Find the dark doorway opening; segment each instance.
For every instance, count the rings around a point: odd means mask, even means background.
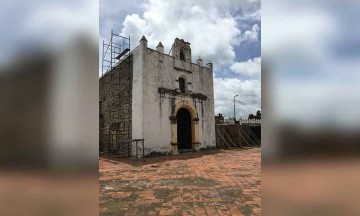
[[[180,108],[177,113],[176,118],[177,116],[177,135],[178,149],[192,149],[192,143],[191,124],[191,116],[188,110],[184,108]]]

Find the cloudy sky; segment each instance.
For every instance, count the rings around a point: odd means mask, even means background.
[[[72,40],[80,35],[89,37],[89,40],[97,42],[99,30],[99,2],[95,0],[44,0],[20,1],[2,0],[0,3],[0,29],[2,33],[0,36],[0,65],[17,60],[18,56],[23,55],[27,55],[35,51],[61,48]]]
[[[205,62],[209,59],[215,63],[215,79],[216,113],[221,112],[227,116],[232,115],[233,95],[237,94],[237,113],[246,116],[260,108],[260,62],[267,66],[262,80],[263,84],[271,84],[271,88],[264,91],[263,99],[269,99],[273,105],[272,110],[277,111],[268,115],[277,119],[301,123],[305,125],[310,123],[332,125],[328,121],[352,125],[359,125],[360,93],[359,52],[360,24],[357,19],[360,8],[359,1],[342,1],[338,0],[324,1],[263,0],[261,14],[259,0],[238,0],[204,1],[177,0],[158,2],[153,0],[145,2],[138,0],[127,1],[123,0],[44,0],[20,1],[2,0],[0,10],[0,67],[9,61],[18,59],[19,54],[32,55],[32,49],[62,47],[79,34],[90,36],[96,44],[109,37],[111,29],[132,37],[133,41],[137,41],[141,35],[145,34],[149,41],[149,46],[154,48],[158,42],[162,41],[167,53],[175,37],[183,38],[191,43],[194,60],[200,55]],[[261,45],[262,53],[260,58],[260,38],[262,33],[263,37]],[[264,111],[271,110],[263,104]],[[260,14],[264,17],[260,23]]]
[[[359,95],[360,89],[360,75],[359,71],[360,65],[360,24],[355,17],[358,17],[360,6],[359,1],[341,1],[337,0],[321,1],[306,0],[302,1],[284,0],[262,0],[263,32],[262,50],[263,64],[263,84],[270,84],[270,89],[264,89],[263,101],[264,112],[271,110],[271,114],[264,114],[264,116],[271,116],[279,122],[295,124],[309,129],[311,125],[318,128],[325,127],[335,127],[348,130],[360,129],[360,99]],[[265,99],[271,102],[271,109],[266,103]],[[286,10],[286,19],[283,18]]]
[[[236,118],[245,117],[261,108],[261,39],[260,0],[225,0],[221,1],[215,0],[174,0],[170,1],[146,0],[121,1],[117,0],[101,0],[100,5],[100,31],[99,44],[102,45],[102,40],[109,40],[111,29],[115,32],[125,36],[131,35],[132,48],[138,45],[138,41],[144,34],[148,40],[148,46],[154,49],[160,40],[165,48],[165,52],[169,52],[173,41],[176,37],[181,38],[191,43],[193,63],[199,55],[205,62],[210,61],[214,63],[214,73],[215,113],[221,113],[227,116],[233,116],[233,96],[237,94],[236,101]],[[102,46],[99,47],[100,57],[102,52]]]

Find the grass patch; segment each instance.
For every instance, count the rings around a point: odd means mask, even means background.
[[[125,215],[126,211],[125,206],[125,204],[121,202],[111,201],[109,202],[107,202],[99,205],[100,209],[102,208],[106,208],[106,211],[104,212],[100,212],[99,215]]]
[[[245,215],[252,215],[253,211],[252,212],[252,207],[247,205],[242,206],[240,207],[240,211]]]
[[[179,186],[183,185],[190,186],[197,186],[208,187],[212,187],[216,185],[217,183],[217,182],[211,179],[207,179],[200,177],[183,177],[185,178],[168,179],[164,179],[159,181],[161,185]]]

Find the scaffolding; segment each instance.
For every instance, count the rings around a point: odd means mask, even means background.
[[[114,33],[112,29],[111,31],[111,35],[110,40],[107,44],[103,39],[103,44],[102,65],[102,77],[107,73],[110,71],[119,64],[119,63],[130,55],[130,35],[128,38]]]
[[[131,146],[127,144],[122,144],[121,140],[131,140],[131,109],[131,97],[129,94],[131,87],[132,74],[130,73],[132,65],[132,59],[130,58],[130,37],[125,37],[114,33],[112,29],[110,39],[106,44],[103,40],[102,65],[102,72],[100,80],[100,94],[99,107],[100,123],[99,127],[100,133],[100,152],[109,154],[115,154],[122,157],[129,157],[131,153]]]

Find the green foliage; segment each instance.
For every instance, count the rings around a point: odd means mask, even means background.
[[[249,114],[248,119],[250,120],[255,119],[255,115],[253,114]]]
[[[256,119],[260,120],[261,118],[261,112],[259,109],[256,113],[255,119]]]
[[[261,120],[261,112],[259,109],[254,116],[254,114],[249,114],[248,119],[250,120],[254,119],[259,120]]]

